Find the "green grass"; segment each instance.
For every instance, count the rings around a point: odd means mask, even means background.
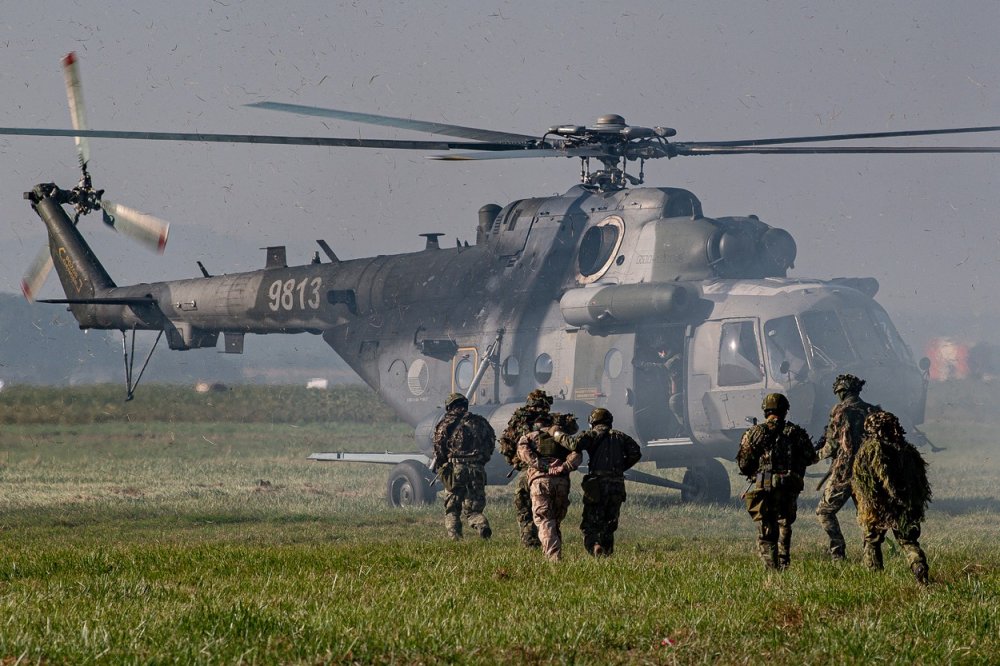
[[[922,541],[931,561],[933,585],[917,588],[890,537],[886,550],[886,572],[872,574],[858,565],[860,532],[849,509],[842,517],[852,562],[834,566],[823,555],[823,536],[812,515],[818,494],[810,489],[801,498],[791,569],[781,575],[765,572],[753,552],[754,526],[738,504],[705,507],[680,504],[678,493],[630,484],[616,555],[599,562],[584,556],[579,531],[579,492],[574,479],[573,505],[564,527],[566,560],[554,566],[518,546],[509,487],[490,487],[487,511],[497,533],[490,542],[445,540],[441,504],[398,511],[384,505],[385,466],[307,462],[312,451],[413,449],[412,433],[403,424],[134,422],[6,425],[0,434],[0,663],[497,663],[948,663],[996,663],[1000,648],[1000,523],[994,426],[938,419],[925,429],[947,451],[929,456],[935,495]]]

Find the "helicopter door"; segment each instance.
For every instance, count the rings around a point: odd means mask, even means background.
[[[646,441],[683,437],[689,434],[687,427],[687,412],[684,388],[684,381],[686,373],[685,326],[670,326],[637,332],[633,365],[635,369],[634,378],[635,395],[633,408],[636,432]]]
[[[760,323],[755,317],[708,322],[699,328],[696,335],[696,346],[699,357],[697,372],[708,375],[709,382],[702,402],[705,408],[705,415],[698,420],[710,431],[746,429],[748,418],[759,417],[761,400],[766,391],[763,357],[758,332]]]
[[[628,373],[624,372],[626,361],[625,352],[633,346],[632,334],[626,334],[599,336],[593,336],[581,329],[576,335],[574,361],[573,386],[570,399],[608,408],[615,416],[615,427],[628,428],[628,419],[624,416],[627,412],[627,397],[629,393]]]
[[[472,383],[479,365],[478,350],[474,347],[463,347],[458,350],[452,361],[452,392],[467,393]],[[469,400],[470,404],[475,404],[480,392],[477,390],[475,395],[471,396]]]

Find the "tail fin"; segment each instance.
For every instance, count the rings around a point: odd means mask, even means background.
[[[51,184],[37,185],[33,191],[24,196],[32,202],[32,207],[46,225],[49,235],[49,247],[56,271],[68,299],[93,299],[116,285],[110,277],[63,208],[63,204],[69,203],[70,193],[59,189]],[[85,305],[74,305],[70,308],[79,321],[84,314]]]

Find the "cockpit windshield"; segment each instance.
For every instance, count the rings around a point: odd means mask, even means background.
[[[912,364],[912,356],[886,314],[879,308],[846,307],[839,310],[824,310],[803,312],[798,318],[805,345],[813,367],[820,368],[834,367],[860,360],[871,361],[897,360]],[[794,318],[786,317],[770,321],[764,326],[769,345],[774,340],[776,351],[770,353],[770,363],[780,365],[781,360],[788,360],[793,372],[796,364],[789,353],[777,350],[777,345],[787,348],[788,340],[794,333],[791,324],[784,322]]]
[[[801,373],[807,369],[806,360],[806,354],[795,317],[791,315],[767,321],[764,326],[764,331],[768,355],[769,374],[774,378],[784,378],[788,375],[799,377]],[[781,368],[784,362],[788,364],[787,368]]]

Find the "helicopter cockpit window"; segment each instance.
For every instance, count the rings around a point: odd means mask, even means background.
[[[906,343],[905,343],[886,313],[878,307],[873,307],[869,311],[877,328],[889,347],[898,359],[904,362],[912,364],[913,360],[912,352]]]
[[[721,339],[719,357],[718,382],[720,386],[735,386],[760,383],[764,377],[759,355],[757,338],[754,321],[724,322],[721,331]]]
[[[578,268],[582,282],[587,283],[597,280],[607,271],[614,261],[621,244],[624,227],[623,221],[618,216],[611,216],[586,231],[582,238],[578,254]]]
[[[821,367],[830,367],[854,361],[855,357],[847,338],[840,320],[835,311],[811,311],[801,314],[801,320],[814,365]]]
[[[691,196],[678,196],[670,196],[663,214],[665,218],[677,217],[694,217],[694,204]]]
[[[551,379],[553,372],[553,363],[552,358],[547,354],[542,352],[536,359],[534,371],[534,376],[537,383],[541,385],[546,383]]]
[[[455,366],[454,377],[455,387],[462,391],[467,390],[471,384],[474,376],[474,365],[472,360],[466,356],[458,361]]]
[[[780,381],[785,381],[789,377],[799,377],[801,373],[807,369],[805,348],[794,316],[787,316],[767,321],[764,326],[764,332],[768,358],[769,375],[773,378]],[[781,372],[781,365],[787,361],[788,365],[786,374]]]
[[[892,350],[883,334],[877,328],[870,314],[867,310],[859,308],[848,308],[839,312],[851,343],[860,358],[865,359],[883,359],[893,356]]]
[[[501,365],[501,377],[505,385],[510,386],[514,386],[517,382],[519,378],[519,363],[516,357],[512,356],[508,356]]]

